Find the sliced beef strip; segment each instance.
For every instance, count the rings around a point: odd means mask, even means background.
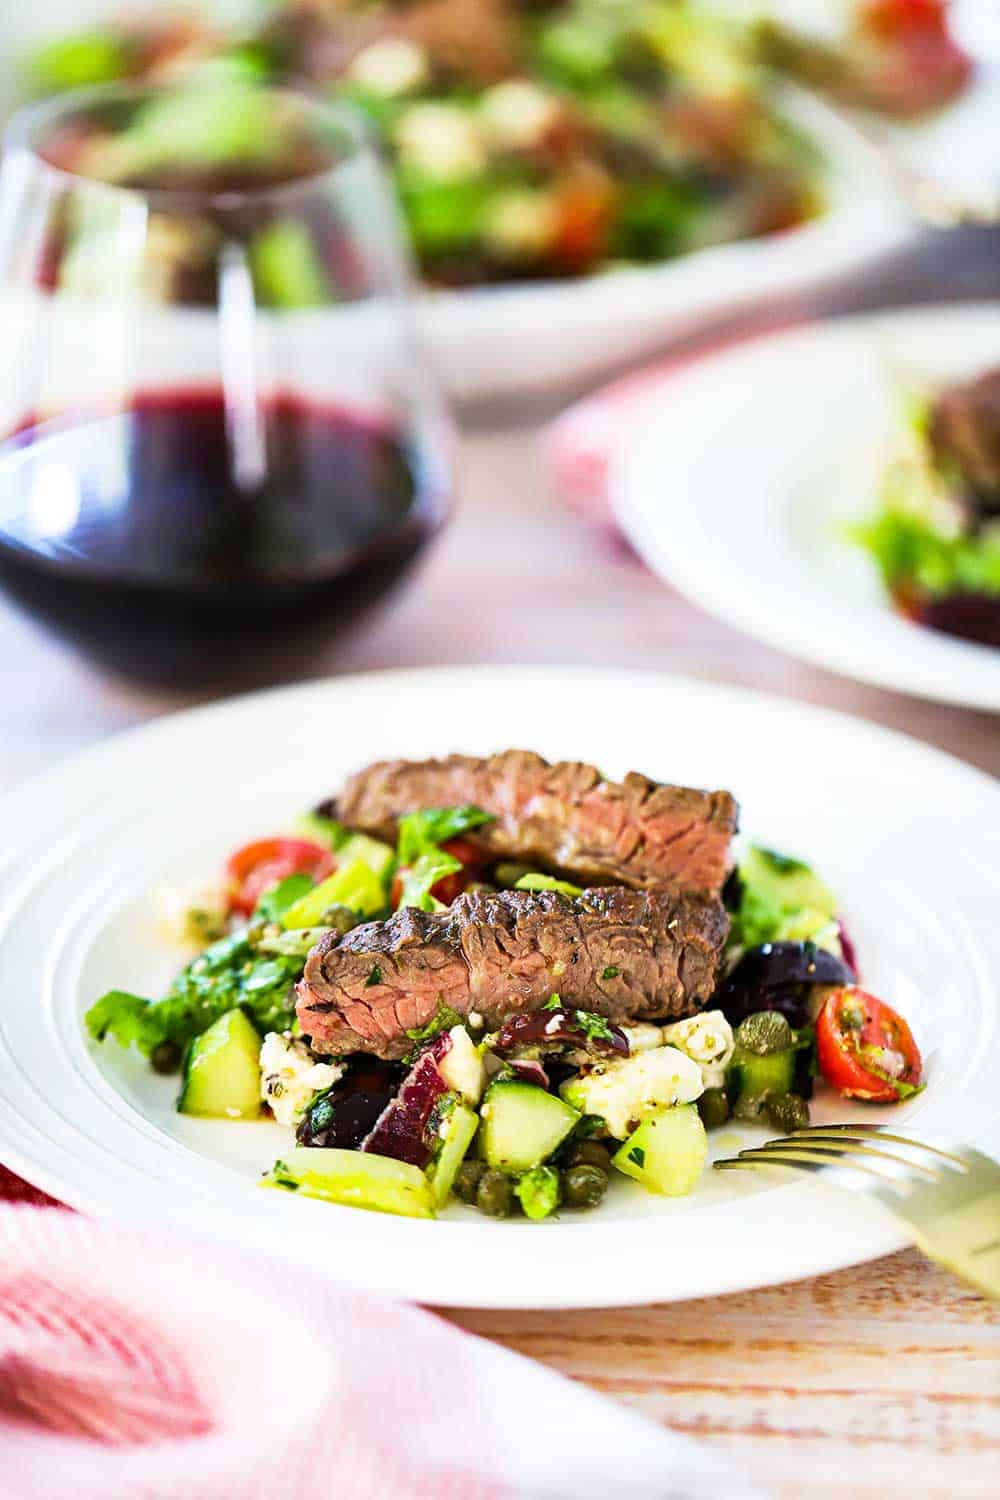
[[[613,1020],[673,1019],[696,1011],[712,998],[729,921],[720,900],[713,896],[599,887],[572,899],[555,892],[469,892],[440,914],[405,908],[384,922],[367,923],[342,936],[331,932],[310,952],[298,993],[297,1014],[301,1027],[317,1051],[337,1056],[360,1050],[388,1059],[400,1058],[413,1048],[409,1033],[431,1022],[444,1006],[464,1017],[475,1011],[492,1030],[513,1014],[540,1008],[557,991],[565,1005],[589,1010]]]
[[[953,471],[977,507],[987,512],[1000,511],[1000,368],[985,373],[967,382],[949,387],[939,395],[931,410],[928,433],[935,459],[943,469]]]
[[[458,755],[423,762],[393,761],[377,763],[351,777],[336,802],[336,814],[346,825],[393,841],[399,817],[410,811],[470,803],[493,815],[495,820],[471,834],[493,857],[515,858],[567,873],[581,881],[647,888],[663,884],[682,890],[719,891],[730,869],[730,840],[737,827],[737,804],[727,791],[707,792],[658,783],[632,772],[620,783],[606,781],[592,765],[566,761],[550,763],[530,751],[510,750],[484,759]]]

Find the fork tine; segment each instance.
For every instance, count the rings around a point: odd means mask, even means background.
[[[750,1157],[769,1150],[773,1146],[781,1146],[782,1151],[818,1151],[839,1161],[858,1157],[875,1158],[879,1161],[887,1161],[895,1167],[904,1167],[907,1173],[918,1172],[935,1183],[942,1173],[942,1167],[929,1167],[919,1161],[912,1161],[891,1151],[880,1151],[874,1146],[868,1146],[847,1136],[825,1136],[807,1131],[797,1132],[791,1136],[785,1136],[761,1146],[750,1146],[739,1154],[743,1157]]]
[[[792,1132],[792,1138],[831,1139],[842,1138],[890,1142],[904,1146],[916,1151],[923,1151],[951,1163],[965,1172],[970,1171],[970,1164],[958,1150],[951,1151],[927,1142],[895,1133],[878,1124],[831,1123],[826,1125],[813,1126]]]
[[[768,1166],[786,1167],[803,1172],[820,1174],[834,1182],[844,1177],[847,1186],[856,1188],[860,1186],[868,1191],[890,1188],[890,1182],[881,1172],[854,1160],[823,1153],[818,1149],[812,1152],[786,1152],[781,1149],[786,1143],[779,1140],[772,1149],[761,1148],[753,1152],[742,1152],[738,1157],[719,1159],[714,1162],[714,1168],[722,1170],[739,1169],[757,1169]]]

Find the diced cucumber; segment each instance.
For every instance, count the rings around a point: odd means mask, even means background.
[[[645,1119],[612,1157],[614,1166],[643,1185],[647,1190],[661,1195],[682,1196],[691,1191],[701,1174],[707,1154],[707,1136],[696,1106],[688,1104],[675,1106]]]
[[[520,1178],[514,1190],[526,1216],[533,1220],[541,1220],[551,1215],[559,1205],[560,1197],[560,1180],[558,1171],[552,1166],[538,1166]]]
[[[324,914],[331,906],[344,906],[364,916],[374,916],[387,904],[387,891],[383,881],[362,857],[340,862],[337,870],[286,909],[281,917],[281,924],[285,930],[302,929],[320,924]]]
[[[374,1211],[419,1218],[435,1218],[435,1203],[430,1183],[421,1168],[387,1157],[345,1149],[298,1147],[290,1150],[261,1181],[262,1186],[300,1192],[304,1196]]]
[[[463,1105],[457,1105],[446,1120],[444,1137],[437,1157],[428,1171],[435,1203],[439,1207],[443,1206],[450,1195],[455,1178],[472,1142],[479,1124],[479,1119],[475,1111]]]
[[[482,1125],[481,1130],[483,1156],[490,1166],[513,1172],[526,1172],[545,1161],[571,1132],[581,1117],[579,1112],[560,1099],[536,1085],[513,1079],[498,1079],[487,1089],[481,1108]]]
[[[773,1098],[789,1093],[794,1087],[797,1053],[794,1047],[771,1053],[757,1054],[737,1044],[727,1070],[727,1082],[735,1111],[740,1100]]]
[[[227,1118],[251,1118],[257,1116],[261,1110],[259,1057],[261,1046],[261,1037],[243,1011],[237,1008],[225,1013],[191,1043],[184,1066],[182,1086],[177,1102],[178,1112],[190,1115]]]
[[[820,913],[828,920],[837,914],[837,901],[831,892],[808,865],[784,855],[756,846],[751,846],[741,860],[739,868],[741,879],[786,913],[808,908]]]

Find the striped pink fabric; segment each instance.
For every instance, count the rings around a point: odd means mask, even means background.
[[[283,1265],[219,1247],[87,1219],[79,1214],[23,1203],[0,1206],[0,1492],[6,1500],[305,1500],[571,1500],[651,1500],[752,1499],[758,1492],[708,1452],[579,1387],[421,1310],[364,1297]],[[8,1173],[0,1186],[9,1193],[38,1196]]]

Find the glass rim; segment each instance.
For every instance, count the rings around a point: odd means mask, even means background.
[[[316,171],[278,183],[230,189],[167,188],[135,186],[110,182],[62,167],[46,159],[39,148],[38,132],[90,105],[181,95],[196,84],[196,77],[167,84],[157,84],[125,81],[94,85],[62,93],[22,105],[9,120],[1,138],[4,156],[20,151],[31,157],[37,172],[76,191],[87,191],[145,203],[151,207],[178,208],[200,205],[226,210],[273,201],[284,202],[315,193],[318,187],[333,180],[357,159],[378,160],[370,124],[359,107],[345,100],[323,98],[310,89],[289,84],[255,83],[252,88],[273,96],[289,97],[304,103],[312,115],[344,127],[351,149]]]

